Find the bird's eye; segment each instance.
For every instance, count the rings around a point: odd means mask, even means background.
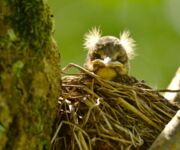
[[[117,56],[116,60],[117,60],[123,63],[126,61],[127,61],[127,60],[126,56]]]
[[[100,59],[101,57],[101,55],[97,53],[94,55],[96,59]]]

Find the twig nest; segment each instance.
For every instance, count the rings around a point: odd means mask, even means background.
[[[81,73],[74,75],[65,75],[62,79],[62,95],[59,99],[59,111],[57,125],[57,130],[52,140],[54,150],[55,149],[78,150],[109,150],[146,149],[150,146],[167,123],[169,122],[176,112],[177,108],[169,103],[168,101],[157,92],[142,82],[140,82],[133,77],[125,76],[120,79],[118,83],[112,81],[104,80],[92,73],[77,65],[70,64],[69,67],[73,67],[79,69]]]

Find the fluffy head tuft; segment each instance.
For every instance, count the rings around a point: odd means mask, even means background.
[[[100,29],[98,28],[93,28],[93,29],[89,31],[89,32],[85,34],[85,38],[84,47],[88,49],[88,50],[92,50],[95,49],[96,44],[99,40],[101,38]]]
[[[125,50],[127,54],[129,59],[132,59],[135,55],[134,50],[135,52],[135,43],[134,39],[131,38],[130,35],[129,31],[125,31],[121,34],[120,35],[120,44],[122,45]]]

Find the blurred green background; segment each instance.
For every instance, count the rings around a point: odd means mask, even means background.
[[[137,56],[134,60],[131,61],[131,69],[130,74],[141,80],[145,80],[150,85],[156,88],[166,88],[180,64],[180,0],[151,0],[147,1],[143,0],[52,0],[48,0],[55,19],[55,37],[61,52],[61,61],[62,67],[71,62],[83,65],[86,55],[86,51],[83,47],[84,35],[90,29],[95,26],[101,28],[103,35],[112,35],[118,37],[120,32],[127,29],[131,32],[132,37],[135,39],[137,46],[136,50]]]

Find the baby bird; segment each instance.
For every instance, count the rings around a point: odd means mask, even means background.
[[[130,36],[129,32],[127,31],[123,32],[120,36],[120,38],[119,38],[112,36],[101,36],[99,29],[95,28],[85,35],[85,41],[84,45],[85,47],[88,51],[87,58],[85,64],[85,68],[103,78],[109,80],[114,80],[120,76],[127,75],[128,75],[129,67],[129,60],[133,58],[134,54],[134,45],[135,47],[134,41]]]

